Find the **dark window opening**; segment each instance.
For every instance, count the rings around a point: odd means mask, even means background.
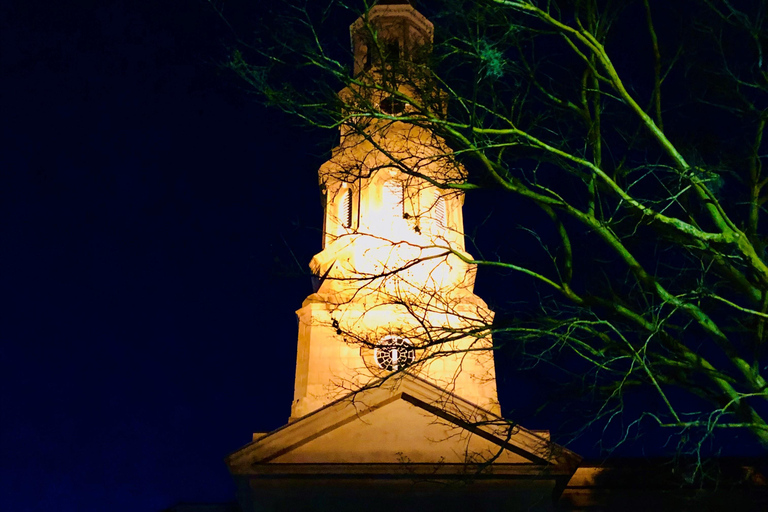
[[[371,44],[368,44],[366,47],[365,61],[363,67],[365,71],[369,70],[372,66],[373,55],[372,51]]]
[[[398,40],[386,41],[383,48],[384,52],[384,62],[392,64],[399,62],[400,58],[400,44]]]
[[[380,105],[381,111],[388,114],[395,115],[400,114],[404,112],[407,105],[405,102],[400,99],[393,96],[389,96],[381,101]]]

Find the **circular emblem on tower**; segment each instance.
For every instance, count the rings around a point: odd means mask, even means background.
[[[411,364],[415,361],[415,350],[410,341],[406,338],[394,335],[387,335],[382,338],[374,350],[374,359],[378,367],[387,371],[397,371]]]

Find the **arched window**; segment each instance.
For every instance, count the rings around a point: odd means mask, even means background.
[[[352,188],[347,188],[343,190],[341,200],[339,204],[338,217],[341,224],[344,228],[350,228],[352,225]]]

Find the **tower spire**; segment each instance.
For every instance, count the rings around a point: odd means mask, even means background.
[[[351,390],[364,388],[397,372],[409,372],[453,392],[489,411],[499,412],[491,338],[486,334],[494,316],[482,300],[473,293],[475,269],[465,251],[462,210],[463,192],[450,185],[463,182],[466,174],[443,139],[425,127],[397,120],[416,110],[405,101],[426,89],[420,77],[432,43],[433,25],[407,2],[379,3],[352,24],[350,31],[354,50],[356,83],[338,93],[345,109],[353,113],[341,130],[341,138],[330,159],[319,169],[319,180],[326,199],[323,248],[309,263],[314,275],[324,277],[316,292],[307,298],[298,313],[300,322],[295,391],[292,418],[296,419],[333,401]],[[382,115],[354,117],[354,111],[370,112],[378,110]]]

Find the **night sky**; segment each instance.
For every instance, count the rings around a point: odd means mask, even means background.
[[[181,1],[173,9],[158,2],[80,1],[42,5],[19,1],[0,4],[0,298],[0,511],[159,511],[180,502],[224,502],[233,500],[235,488],[222,459],[251,440],[251,433],[271,431],[287,422],[293,391],[297,323],[294,312],[311,290],[307,262],[320,249],[322,213],[316,173],[335,142],[333,134],[308,129],[280,112],[263,107],[240,80],[222,67],[234,35],[204,0]],[[509,361],[500,361],[499,380],[503,410],[535,405],[539,378],[508,374]],[[226,1],[225,11],[237,33],[244,34],[252,23],[267,20],[268,2]],[[466,228],[483,220],[471,207],[492,197],[467,197]],[[489,299],[494,277],[480,271],[477,294]],[[547,418],[515,418],[529,428],[548,428]],[[572,447],[587,457],[596,454],[594,438]],[[513,287],[502,292],[505,301],[521,300]],[[342,36],[355,15],[338,21]]]
[[[328,134],[307,131],[276,112],[263,109],[234,76],[220,68],[232,35],[203,0],[191,0],[172,8],[151,2],[87,1],[40,4],[20,1],[0,4],[0,267],[0,482],[0,511],[158,511],[180,501],[231,501],[235,490],[222,459],[250,440],[251,432],[272,430],[287,422],[292,395],[296,334],[295,310],[311,289],[306,264],[320,245],[321,206],[315,173],[333,143]],[[256,8],[237,11],[234,6],[227,12],[245,23],[263,14]]]

